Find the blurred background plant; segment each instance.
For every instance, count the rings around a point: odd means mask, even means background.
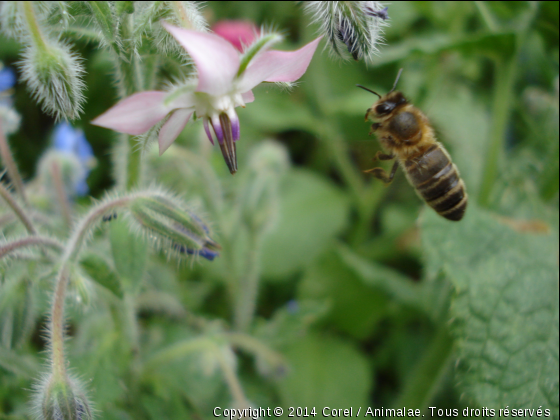
[[[388,9],[376,2],[342,2],[339,9],[315,1],[305,7],[294,2],[210,2],[203,7],[190,2],[2,2],[0,94],[2,181],[0,264],[0,419],[29,419],[29,389],[36,385],[35,403],[39,418],[57,418],[64,406],[79,418],[128,419],[212,418],[213,407],[267,406],[332,408],[373,407],[442,408],[442,417],[454,417],[447,409],[471,407],[548,409],[558,419],[558,225],[559,221],[558,2],[393,2]],[[186,126],[176,142],[160,157],[155,146],[139,151],[136,138],[91,125],[90,121],[133,92],[159,88],[193,70],[187,55],[160,25],[161,18],[181,27],[203,31],[210,27],[239,45],[252,42],[248,28],[273,25],[286,35],[278,50],[295,50],[322,34],[326,51],[316,53],[305,75],[289,94],[271,83],[254,88],[255,102],[238,112],[243,132],[238,147],[239,173],[232,178],[216,148],[212,148],[200,123]],[[470,199],[465,220],[455,224],[438,217],[419,200],[401,172],[389,188],[363,174],[379,147],[362,118],[376,98],[354,86],[359,83],[381,93],[388,91],[402,66],[399,90],[428,115],[464,178]],[[65,302],[68,340],[62,350],[61,310]],[[376,36],[383,28],[385,43]],[[52,364],[44,364],[46,350]]]

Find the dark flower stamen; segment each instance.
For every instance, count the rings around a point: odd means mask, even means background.
[[[219,116],[220,123],[223,134],[223,141],[219,142],[221,150],[227,165],[229,169],[231,174],[235,174],[237,170],[236,145],[233,137],[231,121],[228,115],[222,112]]]

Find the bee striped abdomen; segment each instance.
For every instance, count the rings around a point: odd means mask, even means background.
[[[461,220],[465,212],[467,203],[467,196],[463,182],[458,173],[457,169],[444,149],[441,145],[437,144],[432,146],[420,157],[407,160],[404,163],[408,178],[419,194],[426,202],[430,206],[440,215],[450,220],[457,221]]]

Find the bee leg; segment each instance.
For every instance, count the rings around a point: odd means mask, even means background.
[[[368,135],[372,136],[370,135],[375,132],[381,125],[380,123],[376,123],[372,124],[370,131]]]
[[[395,158],[396,157],[392,154],[386,154],[382,153],[384,152],[378,151],[375,156],[373,160],[374,160],[374,162],[378,160],[384,161],[387,160],[391,160]]]
[[[379,179],[385,183],[386,184],[390,184],[392,181],[395,175],[396,171],[398,167],[398,161],[396,161],[393,166],[391,171],[389,175],[383,168],[377,167],[363,172],[372,174],[375,178]]]

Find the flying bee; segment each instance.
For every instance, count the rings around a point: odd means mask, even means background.
[[[365,120],[377,121],[371,126],[370,135],[375,131],[383,149],[388,153],[377,152],[375,160],[396,160],[389,175],[381,168],[377,167],[366,171],[387,184],[391,183],[399,165],[403,168],[408,180],[422,199],[440,215],[449,220],[458,221],[463,218],[466,208],[468,199],[464,183],[445,148],[436,140],[434,132],[427,117],[417,108],[410,104],[401,92],[395,91],[402,69],[400,69],[394,84],[390,92],[383,96],[360,85],[356,85],[378,96],[379,100],[366,111]]]

